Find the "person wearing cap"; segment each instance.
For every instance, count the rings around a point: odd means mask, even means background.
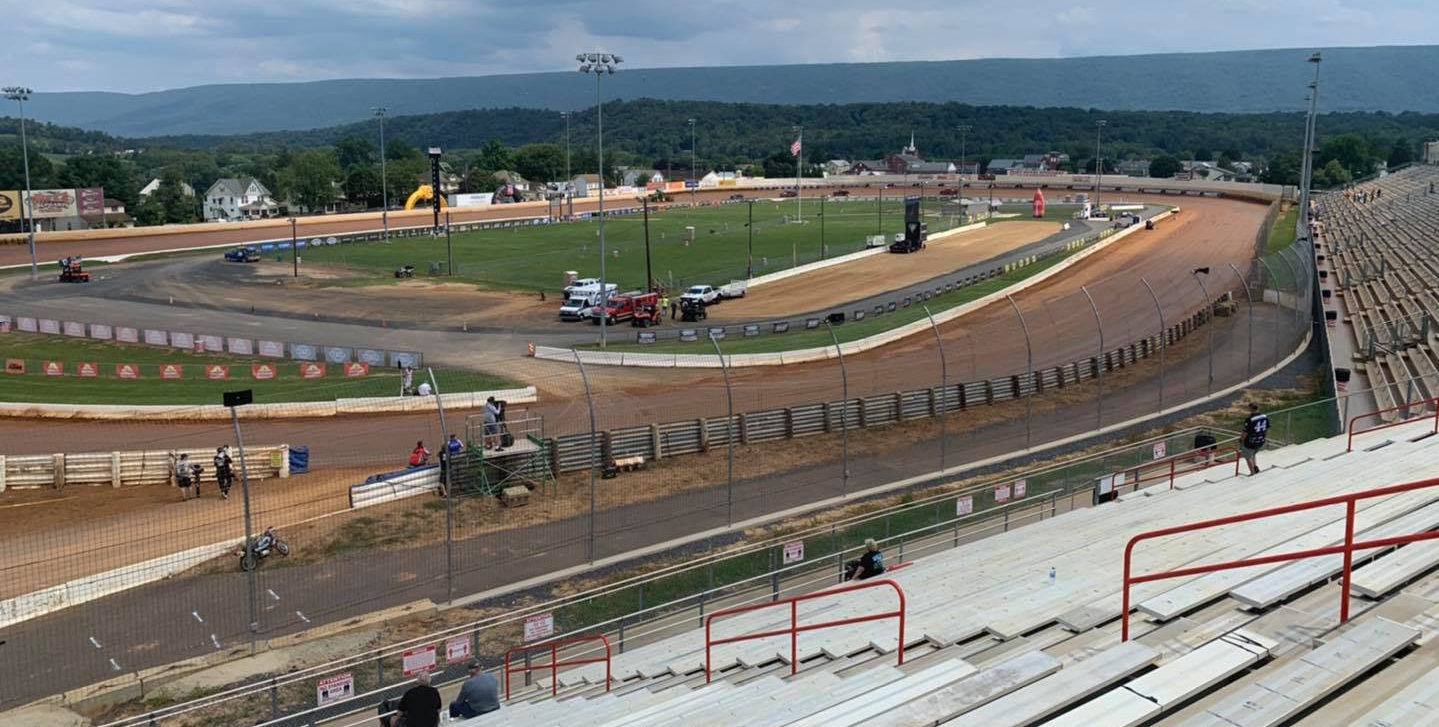
[[[483,672],[478,662],[471,662],[467,667],[469,677],[462,685],[456,700],[449,705],[449,714],[452,719],[469,718],[500,710],[498,680],[492,675]]]

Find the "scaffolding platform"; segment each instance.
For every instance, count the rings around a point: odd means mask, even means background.
[[[469,416],[466,420],[466,449],[454,458],[452,471],[448,476],[447,484],[458,494],[498,495],[507,487],[523,486],[532,491],[554,483],[550,442],[545,438],[543,416],[529,414],[528,410],[510,410],[497,432],[488,435],[494,448],[486,449],[486,434],[483,414]],[[509,446],[499,447],[507,436],[513,438]]]

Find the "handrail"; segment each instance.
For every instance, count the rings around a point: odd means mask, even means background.
[[[1161,468],[1161,472],[1152,476],[1138,475],[1133,482],[1125,485],[1133,484],[1135,491],[1143,482],[1152,482],[1167,479],[1171,490],[1174,488],[1176,477],[1216,467],[1228,465],[1229,461],[1222,461],[1223,456],[1234,454],[1235,476],[1239,474],[1239,467],[1242,460],[1239,449],[1234,446],[1215,447],[1207,452],[1203,449],[1192,449],[1170,457],[1137,466],[1135,470],[1141,472],[1147,469]],[[1178,463],[1193,461],[1197,456],[1205,458],[1203,463],[1186,469],[1177,468]],[[1167,464],[1167,472],[1162,469]]]
[[[603,634],[556,640],[546,643],[521,646],[512,648],[506,651],[504,658],[505,700],[511,699],[511,674],[516,673],[526,673],[547,668],[551,671],[552,696],[556,695],[558,690],[557,676],[559,667],[566,666],[575,666],[602,662],[606,665],[605,676],[605,691],[611,691],[611,661],[612,653],[609,639]],[[580,643],[587,643],[600,640],[603,644],[605,653],[604,658],[577,659],[563,662],[559,661],[557,655],[560,648]],[[550,661],[547,665],[533,666],[527,665],[512,667],[511,660],[513,655],[547,648],[550,653]]]
[[[1356,492],[1307,502],[1282,506],[1250,513],[1208,520],[1141,533],[1131,538],[1125,547],[1123,568],[1122,641],[1129,641],[1131,587],[1138,584],[1239,568],[1286,562],[1342,553],[1344,557],[1340,610],[1340,624],[1349,620],[1349,594],[1354,551],[1439,539],[1439,531],[1435,531],[1356,542],[1354,536],[1355,505],[1357,501],[1439,486],[1439,477],[1426,480]],[[1340,504],[1346,505],[1344,544],[1139,575],[1132,575],[1132,556],[1135,546],[1142,541],[1183,533],[1320,508]]]
[[[1421,407],[1434,406],[1434,433],[1439,434],[1439,398],[1431,398],[1356,415],[1349,420],[1346,429],[1348,433],[1346,452],[1352,452],[1352,445],[1355,434],[1366,433],[1413,423],[1422,417],[1411,417],[1394,422],[1383,423],[1366,429],[1361,432],[1356,432],[1354,426],[1359,420],[1395,411],[1409,410],[1416,406]]]
[[[705,669],[706,683],[710,683],[712,671],[711,651],[713,646],[789,634],[791,643],[791,675],[796,674],[798,666],[798,633],[864,622],[897,618],[899,623],[898,664],[904,664],[906,609],[906,596],[900,585],[892,579],[874,580],[776,601],[749,605],[714,612],[705,618]],[[798,622],[798,603],[850,592],[874,588],[882,586],[891,587],[897,594],[899,602],[898,609],[894,611],[800,626]],[[712,625],[716,618],[775,607],[787,604],[790,608],[790,627],[716,640],[712,636]]]

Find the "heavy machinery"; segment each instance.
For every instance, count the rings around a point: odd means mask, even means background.
[[[83,262],[78,258],[66,258],[59,261],[60,267],[59,282],[76,283],[82,282],[87,284],[90,280],[90,274],[83,269]]]

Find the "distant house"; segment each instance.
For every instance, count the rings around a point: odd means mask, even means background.
[[[205,193],[203,207],[204,219],[208,221],[228,221],[261,219],[275,216],[278,212],[279,207],[273,199],[269,190],[255,178],[220,178]]]
[[[513,186],[517,192],[528,192],[531,188],[531,183],[516,172],[506,170],[502,170],[493,173],[492,177],[499,186]]]
[[[598,195],[600,182],[600,178],[598,174],[581,174],[572,178],[571,182],[576,196],[588,196],[592,194]]]
[[[77,230],[134,227],[134,219],[127,214],[125,205],[122,201],[112,198],[104,198],[102,212],[95,214],[78,215],[53,219],[53,230]]]
[[[853,165],[850,161],[841,159],[834,159],[825,163],[823,168],[826,175],[842,175],[851,173]]]
[[[1421,160],[1427,164],[1439,164],[1439,141],[1427,141],[1423,143],[1421,151]]]
[[[852,163],[849,169],[848,173],[852,175],[880,175],[888,173],[885,160],[859,160]]]
[[[1223,168],[1212,162],[1202,161],[1183,161],[1183,178],[1196,180],[1211,181],[1233,181],[1236,175],[1232,172]]]
[[[158,178],[152,178],[138,193],[140,198],[146,198],[155,192],[159,187],[162,181]],[[190,185],[182,181],[181,183],[182,195],[186,197],[195,197],[195,189]]]
[[[1116,166],[1119,174],[1135,177],[1148,177],[1150,174],[1150,169],[1151,161],[1147,159],[1131,159],[1118,162]]]
[[[1018,159],[1001,158],[990,160],[986,167],[987,173],[993,175],[1006,175],[1012,171],[1022,169],[1023,167],[1023,161]]]
[[[662,183],[666,180],[663,171],[652,169],[625,169],[621,176],[621,186],[640,186],[639,180],[644,177],[646,183]]]
[[[978,161],[967,161],[955,164],[956,172],[963,175],[971,177],[976,176],[980,173],[981,165]]]
[[[459,192],[463,182],[463,176],[453,171],[448,162],[440,162],[440,192],[447,196]],[[432,181],[432,174],[428,169],[419,175],[418,185],[430,185]]]

